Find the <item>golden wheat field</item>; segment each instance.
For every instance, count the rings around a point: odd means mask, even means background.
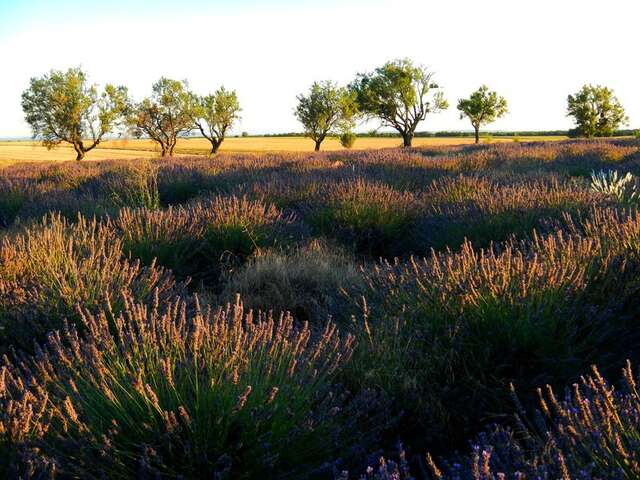
[[[46,149],[37,141],[1,141],[0,146],[0,166],[6,166],[17,163],[26,162],[59,161],[73,160],[76,156],[71,146],[61,145],[51,150]],[[313,141],[303,137],[246,137],[244,138],[227,138],[221,147],[221,151],[232,152],[304,152],[313,150]],[[157,156],[160,150],[153,141],[146,139],[120,139],[103,141],[98,147],[87,154],[86,160],[122,159]],[[178,155],[208,154],[210,148],[208,140],[201,138],[185,138],[179,140],[175,152]],[[401,143],[401,138],[362,137],[357,139],[353,149],[360,150],[398,147]],[[437,138],[414,138],[414,146],[472,144],[473,138],[449,137]],[[556,141],[566,138],[559,136],[547,136],[543,137],[495,137],[490,140],[484,139],[483,142],[501,143],[519,141]],[[331,151],[344,150],[336,138],[327,138],[322,145],[322,150]]]

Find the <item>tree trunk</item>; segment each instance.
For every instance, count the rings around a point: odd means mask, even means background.
[[[407,148],[412,146],[412,142],[413,134],[411,133],[404,133],[402,134],[403,138],[403,147]]]
[[[479,127],[474,127],[475,131],[475,143],[478,144],[480,139],[479,136]]]
[[[313,149],[317,152],[320,151],[320,147],[322,142],[322,140],[316,140],[315,143],[315,149]]]
[[[220,141],[211,141],[212,146],[211,149],[209,156],[210,157],[214,156],[217,152],[222,142],[222,140],[218,140]]]
[[[80,144],[76,144],[74,143],[73,145],[77,155],[76,157],[76,161],[79,161],[83,159],[85,155],[85,154],[84,150]]]

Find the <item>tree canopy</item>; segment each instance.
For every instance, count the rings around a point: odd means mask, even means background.
[[[333,81],[313,82],[308,95],[301,94],[297,96],[298,102],[295,112],[297,118],[303,125],[306,133],[315,143],[315,150],[319,152],[321,144],[328,134],[340,130],[344,132],[349,131],[353,128],[354,119],[357,114],[357,107],[354,96],[344,87],[339,87]]]
[[[152,85],[152,95],[136,105],[132,109],[128,118],[128,122],[135,136],[147,136],[159,144],[162,156],[172,156],[179,136],[186,134],[195,128],[193,120],[193,106],[192,95],[189,91],[187,82],[163,77]]]
[[[460,118],[468,117],[475,131],[475,142],[479,143],[479,131],[481,126],[488,124],[505,115],[508,111],[506,98],[500,96],[494,91],[490,91],[485,84],[476,91],[471,94],[469,98],[461,99],[458,102],[457,108],[460,112]]]
[[[221,87],[212,94],[202,97],[194,95],[193,98],[194,105],[192,111],[194,124],[198,128],[200,132],[211,144],[211,155],[215,154],[224,140],[227,132],[235,122],[240,118],[239,114],[241,110],[237,95],[235,91],[228,91],[223,87]]]
[[[429,113],[436,113],[449,107],[439,86],[433,81],[434,73],[421,66],[416,66],[410,59],[400,59],[386,63],[372,72],[359,74],[356,79],[349,87],[354,94],[361,112],[372,118],[379,118],[384,126],[388,126],[395,129],[402,135],[405,147],[410,147],[416,129],[419,123],[424,120]]]
[[[103,92],[99,94],[97,86],[88,83],[86,74],[79,68],[71,68],[65,72],[53,70],[39,78],[31,78],[29,88],[22,93],[22,106],[27,123],[31,126],[34,139],[40,139],[46,147],[50,149],[63,142],[71,144],[76,152],[76,159],[81,161],[85,154],[97,146],[106,134],[112,131],[119,123],[127,109],[127,88],[120,86],[106,85]]]
[[[588,84],[583,86],[581,90],[575,94],[568,96],[567,116],[573,116],[576,124],[574,132],[581,136],[590,137],[596,137],[611,136],[623,124],[628,122],[624,109],[612,90],[606,87]]]

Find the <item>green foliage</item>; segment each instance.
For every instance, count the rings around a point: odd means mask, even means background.
[[[640,128],[638,131],[637,129],[634,133],[635,138],[640,139]]]
[[[406,236],[414,225],[418,212],[414,196],[407,192],[400,192],[382,183],[369,182],[361,179],[355,181],[332,186],[324,192],[326,199],[309,217],[309,222],[316,232],[329,236],[353,248],[357,253],[369,255],[375,258],[382,256],[388,257],[411,249],[412,245]]]
[[[195,124],[202,134],[212,144],[210,155],[214,155],[218,150],[224,139],[227,132],[232,126],[234,122],[240,118],[239,114],[241,110],[237,96],[236,91],[227,91],[224,87],[220,87],[215,93],[203,97],[193,96],[193,100],[194,105],[192,110],[193,120]]]
[[[172,156],[178,137],[186,134],[194,128],[193,119],[193,107],[192,96],[188,90],[188,85],[186,81],[178,81],[163,77],[152,85],[152,95],[134,106],[129,113],[127,121],[134,135],[138,137],[145,135],[158,143],[161,149],[161,156]]]
[[[434,74],[421,66],[415,66],[410,59],[399,59],[387,63],[370,73],[359,74],[356,80],[350,85],[350,89],[354,94],[360,110],[369,117],[380,119],[384,125],[396,129],[403,137],[405,147],[411,146],[411,140],[419,123],[425,119],[428,113],[434,113],[449,107],[438,85],[432,81]]]
[[[348,130],[352,128],[357,111],[357,106],[353,95],[345,88],[340,87],[331,81],[313,82],[308,95],[297,95],[298,104],[295,111],[295,115],[305,128],[305,134],[315,142],[315,150],[318,151],[322,142],[328,134],[337,129]]]
[[[344,148],[351,149],[355,143],[357,136],[353,133],[349,131],[345,132],[344,132],[340,135],[339,140],[341,144]]]
[[[480,127],[493,122],[507,113],[507,102],[505,98],[500,96],[494,91],[490,91],[486,85],[483,85],[468,98],[459,100],[457,108],[460,112],[460,118],[468,117],[475,131],[476,139],[477,144],[479,141],[479,131]]]
[[[6,186],[2,185],[3,188],[0,188],[0,228],[6,228],[14,222],[20,210],[28,201],[28,195],[24,192],[17,188],[13,188],[9,185]]]
[[[107,85],[99,96],[97,86],[88,84],[86,74],[79,68],[71,68],[65,72],[53,70],[39,78],[31,78],[29,88],[22,93],[22,106],[27,123],[31,126],[34,138],[41,139],[47,148],[51,148],[63,142],[72,144],[77,154],[76,160],[81,160],[87,152],[95,148],[106,134],[113,130],[128,109],[127,88]],[[88,138],[92,139],[88,144],[84,144]]]
[[[575,94],[568,96],[567,116],[573,116],[577,127],[577,133],[582,136],[588,137],[601,137],[612,136],[619,126],[628,122],[624,109],[612,90],[606,87],[590,85],[583,85],[581,90]]]

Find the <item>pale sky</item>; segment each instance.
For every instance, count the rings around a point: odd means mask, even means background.
[[[455,0],[253,0],[217,1],[117,0],[96,2],[85,0],[0,0],[0,49],[2,69],[0,75],[0,137],[30,135],[20,107],[20,93],[28,86],[29,78],[53,70],[81,65],[94,83],[126,84],[135,100],[149,94],[152,83],[162,76],[188,80],[193,90],[204,95],[222,85],[237,90],[243,110],[242,120],[234,132],[270,133],[302,130],[293,115],[297,94],[306,91],[314,80],[332,80],[347,84],[357,72],[368,71],[394,58],[407,57],[434,70],[451,106],[447,112],[429,116],[417,130],[468,130],[471,126],[457,114],[456,101],[485,83],[508,99],[510,114],[489,126],[490,130],[543,130],[571,128],[571,121],[565,116],[567,96],[588,82],[612,87],[629,115],[631,128],[640,128],[639,0],[535,0]],[[359,127],[364,131],[377,125],[372,124]]]

